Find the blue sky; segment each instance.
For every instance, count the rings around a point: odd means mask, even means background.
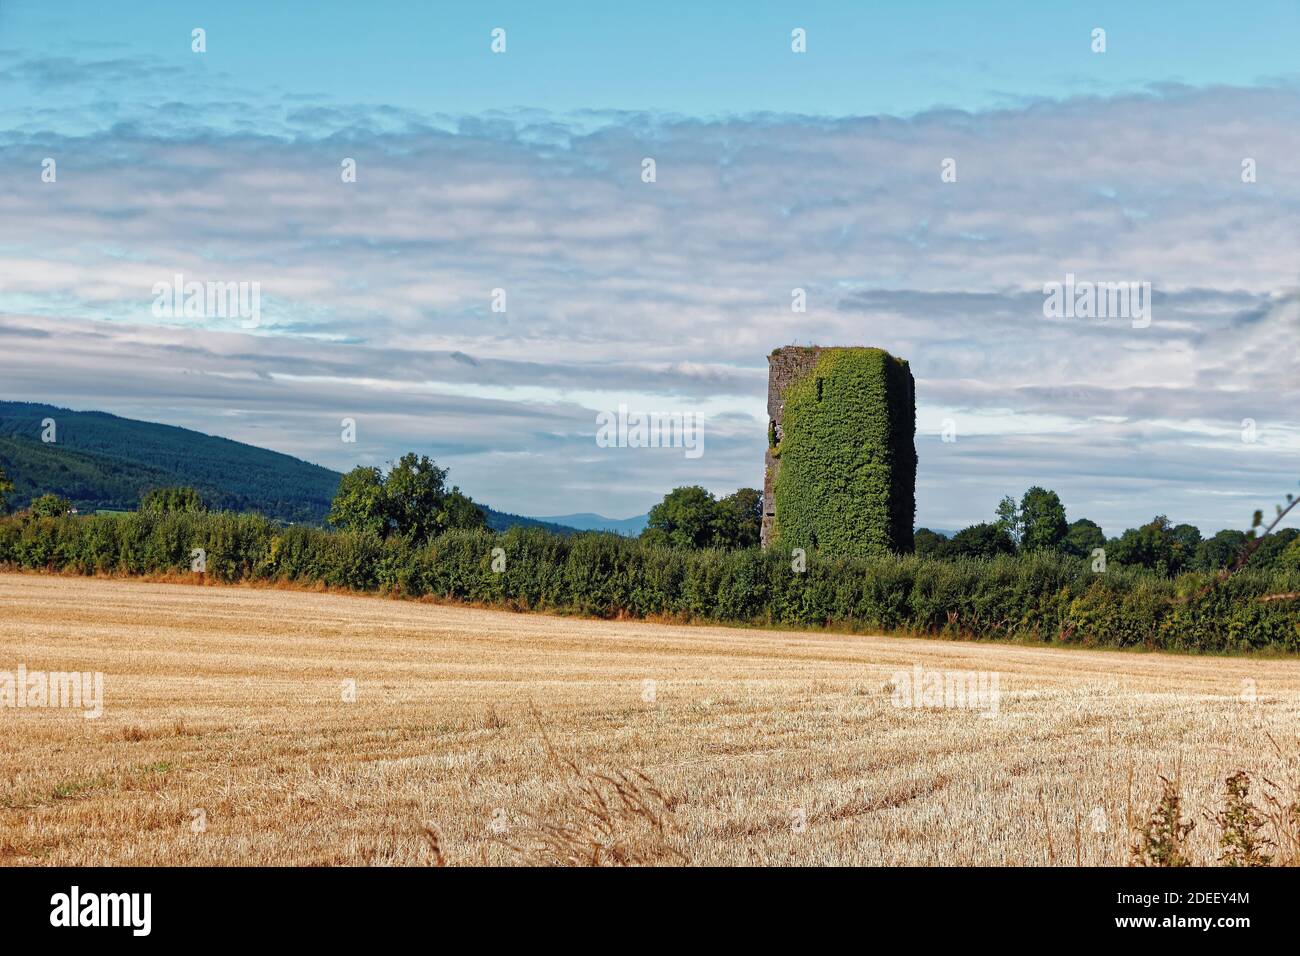
[[[387,460],[411,448],[434,454],[466,491],[500,509],[531,514],[643,512],[674,485],[700,483],[719,493],[761,484],[766,353],[788,342],[881,345],[909,359],[918,381],[919,523],[949,529],[989,518],[999,498],[1036,482],[1059,490],[1072,517],[1092,517],[1113,534],[1162,512],[1208,530],[1238,525],[1295,486],[1300,178],[1300,5],[1014,3],[518,4],[0,3],[0,394],[169,422],[286,451],[339,469]],[[1066,278],[1152,283],[1152,326],[1045,318],[1043,285]],[[594,416],[617,407],[705,414],[706,454],[690,460],[674,449],[597,449]],[[178,273],[199,281],[260,283],[263,321],[253,330],[222,317],[158,317],[151,289]],[[339,442],[341,418],[358,420],[357,443]],[[790,52],[793,28],[807,29],[808,53]],[[207,30],[207,53],[191,52],[191,28]],[[490,52],[492,28],[506,29],[506,54]],[[341,182],[342,159],[357,160],[358,182]],[[791,312],[792,289],[806,290],[808,312]],[[1106,29],[1106,53],[1091,52],[1093,28]],[[657,181],[641,181],[644,158],[656,159]],[[509,293],[504,314],[489,306],[496,288]],[[57,181],[41,182],[45,159],[57,161]],[[940,179],[944,159],[956,160],[956,182]]]
[[[1292,0],[1253,3],[1248,11],[1214,0],[1181,0],[1177,3],[989,2],[792,2],[603,4],[588,2],[456,3],[400,0],[364,5],[333,0],[280,4],[243,0],[212,4],[149,0],[110,6],[94,0],[55,3],[7,2],[0,4],[0,34],[5,48],[55,56],[101,50],[188,66],[190,28],[204,26],[210,41],[203,69],[237,78],[239,85],[267,96],[293,94],[457,114],[524,107],[559,112],[590,110],[651,110],[695,116],[773,111],[821,115],[905,115],[944,106],[971,111],[1075,95],[1105,95],[1161,84],[1247,85],[1296,74],[1295,40],[1300,29],[1300,6]],[[507,30],[507,56],[487,57],[490,30]],[[809,56],[790,56],[790,30],[807,30]],[[1090,33],[1097,26],[1107,30],[1106,56],[1092,55]]]
[[[561,113],[589,109],[650,109],[703,117],[727,113],[784,112],[846,116],[914,113],[938,107],[982,109],[1074,95],[1106,95],[1162,83],[1241,86],[1296,74],[1295,47],[1300,8],[1293,0],[1264,1],[1245,10],[1211,0],[1184,0],[1174,3],[926,3],[685,3],[669,0],[648,4],[549,3],[438,3],[396,0],[366,5],[330,0],[279,4],[242,0],[206,4],[151,0],[109,5],[92,0],[0,4],[2,46],[49,57],[102,50],[188,65],[191,27],[204,26],[210,42],[202,68],[236,78],[240,86],[269,95],[316,95],[344,103],[382,104],[428,112],[471,113],[525,107]],[[810,56],[790,56],[789,35],[794,26],[807,30]],[[507,56],[484,56],[494,26],[507,30]],[[1101,26],[1109,37],[1105,57],[1092,55],[1091,30]]]

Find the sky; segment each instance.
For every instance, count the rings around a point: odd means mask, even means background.
[[[287,452],[340,470],[416,451],[433,455],[474,498],[515,514],[642,514],[672,487],[698,483],[719,494],[762,483],[767,353],[783,344],[877,345],[909,360],[918,385],[918,524],[950,530],[991,518],[999,498],[1038,483],[1060,492],[1070,518],[1092,517],[1112,535],[1162,514],[1212,530],[1241,526],[1296,487],[1300,446],[1296,341],[1300,328],[1300,3],[1113,3],[518,3],[0,3],[0,395],[171,423]],[[703,415],[705,449],[599,447],[596,416],[619,408]],[[1076,281],[1151,283],[1151,319],[1045,315],[1046,285]],[[257,284],[259,318],[159,313],[156,286],[182,281]],[[355,442],[343,441],[343,418],[355,420]]]

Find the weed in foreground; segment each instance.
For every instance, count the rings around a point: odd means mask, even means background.
[[[1247,772],[1239,770],[1225,778],[1225,800],[1223,808],[1213,814],[1205,814],[1218,828],[1221,853],[1218,860],[1226,866],[1245,867],[1268,866],[1273,857],[1264,850],[1273,843],[1263,835],[1265,820],[1250,799],[1251,779]]]
[[[1182,799],[1177,782],[1161,775],[1162,795],[1147,821],[1142,825],[1137,834],[1137,841],[1130,849],[1130,861],[1133,865],[1148,867],[1180,867],[1190,865],[1186,844],[1187,836],[1195,828],[1195,822],[1181,820]]]

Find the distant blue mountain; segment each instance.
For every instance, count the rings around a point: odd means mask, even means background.
[[[568,515],[544,517],[538,520],[587,531],[609,531],[628,536],[638,536],[646,526],[648,519],[648,513],[623,519],[610,518],[594,513],[577,513]]]

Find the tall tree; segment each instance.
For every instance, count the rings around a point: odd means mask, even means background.
[[[718,516],[717,503],[712,494],[699,485],[675,488],[650,510],[646,529],[641,534],[642,539],[652,544],[677,548],[694,549],[712,547],[715,543]]]
[[[481,528],[487,526],[487,516],[483,509],[454,486],[443,499],[442,507],[438,515],[438,526],[440,530]]]
[[[342,477],[326,520],[331,524],[342,529],[371,533],[381,537],[385,536],[391,527],[385,494],[383,475],[379,468],[371,466],[357,466]]]
[[[1205,571],[1217,571],[1227,568],[1237,557],[1249,539],[1245,532],[1232,529],[1224,529],[1207,539],[1202,540],[1197,547],[1194,562],[1195,569]]]
[[[390,521],[397,533],[411,536],[414,540],[423,541],[434,537],[442,528],[439,518],[443,513],[447,490],[445,486],[447,470],[439,467],[428,457],[407,452],[392,466],[384,482],[384,489]]]
[[[1295,528],[1285,528],[1269,535],[1263,539],[1249,559],[1250,566],[1257,568],[1267,568],[1285,566],[1282,558],[1300,536],[1300,531]]]
[[[1201,532],[1196,526],[1184,523],[1172,527],[1169,532],[1171,551],[1171,558],[1170,565],[1172,573],[1179,573],[1183,571],[1192,569],[1195,565],[1197,550],[1202,540]]]
[[[1016,548],[1010,535],[1000,523],[982,523],[960,530],[947,544],[944,556],[982,558],[989,558],[1002,554],[1015,554]]]
[[[759,544],[762,514],[762,494],[755,488],[742,488],[717,502],[717,544],[722,547],[736,549],[755,547]]]
[[[654,545],[687,549],[715,548],[736,549],[755,547],[759,542],[762,513],[762,495],[757,489],[742,488],[720,500],[700,485],[675,488],[651,509],[641,540]]]
[[[483,510],[457,488],[447,489],[445,481],[448,472],[426,456],[407,453],[391,466],[386,476],[376,467],[358,466],[341,478],[327,521],[343,529],[374,534],[381,537],[394,533],[408,536],[417,542],[427,541],[443,531],[460,528],[478,528],[486,525],[486,516]]]
[[[1020,547],[1025,550],[1056,550],[1065,539],[1068,532],[1065,508],[1056,492],[1034,485],[1024,493],[1019,507]]]
[[[1108,557],[1119,564],[1140,566],[1167,574],[1176,573],[1181,569],[1179,564],[1180,554],[1176,549],[1171,524],[1166,516],[1158,515],[1150,522],[1136,529],[1128,529],[1117,540],[1113,540],[1107,545]]]
[[[1019,544],[1022,530],[1020,514],[1015,499],[1008,495],[1002,498],[996,509],[997,520],[996,525],[1013,542],[1013,547]]]
[[[1105,547],[1106,541],[1103,529],[1096,523],[1084,517],[1071,523],[1061,547],[1064,552],[1079,557],[1090,557],[1095,549]]]
[[[918,528],[914,535],[914,552],[918,557],[936,559],[948,556],[950,541],[946,536],[927,528]]]

